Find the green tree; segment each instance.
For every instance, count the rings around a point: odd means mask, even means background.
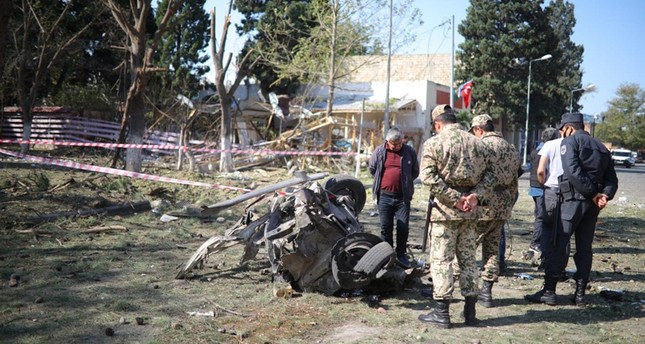
[[[569,37],[575,24],[572,5],[557,0],[545,8],[542,0],[514,0],[508,1],[472,0],[465,19],[458,27],[459,32],[464,36],[465,40],[459,47],[457,57],[460,62],[456,70],[456,80],[466,81],[473,78],[475,85],[472,92],[474,113],[486,113],[502,119],[503,127],[513,126],[517,129],[523,127],[526,119],[527,82],[529,61],[548,54],[553,55],[551,59],[532,63],[529,126],[540,126],[545,122],[555,121],[568,106],[568,88],[580,84],[581,73],[579,69],[581,61],[582,48],[570,42]],[[511,63],[516,57],[519,63]]]
[[[310,36],[301,38],[289,58],[290,63],[276,66],[280,78],[296,78],[303,83],[319,85],[323,83],[327,88],[327,114],[331,113],[337,83],[370,61],[366,58],[362,64],[350,63],[350,57],[361,55],[377,55],[382,54],[390,38],[388,25],[383,24],[393,21],[392,51],[412,40],[414,36],[409,34],[408,26],[420,23],[418,10],[410,6],[412,2],[406,0],[393,2],[382,0],[361,1],[357,0],[317,0],[312,3],[315,25],[312,29]]]
[[[594,132],[596,137],[605,142],[611,142],[614,146],[624,147],[633,150],[639,150],[645,148],[645,91],[638,84],[628,83],[620,86],[617,91],[616,97],[609,102],[609,107],[606,112],[601,114],[603,121],[596,125]]]
[[[575,43],[571,40],[576,22],[574,11],[574,5],[563,0],[552,0],[546,8],[546,12],[549,20],[550,25],[557,40],[558,46],[556,51],[557,55],[550,64],[551,69],[556,70],[557,82],[545,85],[546,94],[550,95],[550,99],[545,99],[545,113],[541,113],[542,116],[536,118],[536,123],[541,123],[541,121],[554,124],[559,121],[561,113],[568,112],[568,108],[572,95],[571,90],[581,88],[583,73],[581,66],[583,59],[584,47]],[[577,92],[573,94],[573,111],[578,111],[582,108],[577,102],[583,93]],[[566,108],[561,108],[564,103]]]
[[[270,91],[279,94],[293,94],[300,85],[298,79],[289,77],[280,78],[275,66],[290,63],[289,58],[301,38],[309,36],[312,28],[316,26],[313,16],[312,0],[290,0],[280,1],[270,0],[254,1],[236,0],[233,7],[244,16],[240,24],[236,25],[237,33],[248,37],[241,55],[253,50],[252,58],[260,58],[249,75],[259,81],[262,92],[266,97]]]
[[[200,86],[200,80],[210,69],[205,63],[208,59],[206,52],[209,36],[209,18],[204,8],[205,0],[185,0],[178,9],[176,14],[171,18],[168,24],[169,28],[161,38],[154,63],[158,67],[167,68],[166,72],[161,72],[154,75],[148,92],[157,105],[167,105],[168,101],[176,99],[178,93],[190,98],[195,96]],[[172,0],[161,0],[155,11],[156,26],[160,26],[164,14]]]

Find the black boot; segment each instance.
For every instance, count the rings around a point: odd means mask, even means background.
[[[548,305],[552,306],[556,305],[556,295],[555,293],[558,277],[546,277],[545,275],[545,280],[543,289],[534,294],[530,295],[525,295],[524,298],[528,301],[535,303],[544,303]]]
[[[490,281],[483,281],[483,284],[478,296],[478,303],[482,306],[486,308],[491,308],[492,306],[492,289],[494,282]]]
[[[420,321],[433,324],[438,326],[442,328],[450,328],[451,326],[449,314],[449,300],[436,300],[437,305],[427,314],[423,314],[418,317]]]
[[[580,307],[584,307],[588,305],[587,304],[585,300],[585,296],[587,284],[588,282],[584,280],[576,280],[576,288],[574,297],[572,298],[572,302],[576,305]]]
[[[464,312],[463,314],[465,321],[465,325],[468,326],[476,326],[478,322],[478,320],[476,317],[476,309],[477,297],[473,296],[470,296],[465,298]]]

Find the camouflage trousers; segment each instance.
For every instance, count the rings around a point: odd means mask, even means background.
[[[460,271],[459,283],[462,296],[474,296],[478,295],[477,282],[477,271],[475,255],[476,249],[476,220],[461,220],[459,221],[447,221],[433,222],[430,234],[430,264],[433,283],[433,299],[438,300],[451,300],[454,289],[454,283],[452,262],[456,258]]]
[[[477,241],[477,246],[481,244],[482,246],[482,267],[481,278],[485,281],[497,282],[499,275],[499,244],[503,225],[504,227],[505,220],[480,220],[477,224],[477,232],[478,236]]]

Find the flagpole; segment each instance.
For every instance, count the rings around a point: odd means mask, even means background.
[[[452,29],[452,39],[451,58],[450,71],[451,69],[450,80],[450,107],[454,109],[454,69],[455,47],[455,34],[454,15],[452,15],[451,23]]]

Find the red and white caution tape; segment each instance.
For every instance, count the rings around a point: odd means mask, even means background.
[[[282,151],[264,150],[242,149],[233,148],[228,150],[222,149],[198,148],[194,148],[183,146],[167,144],[158,145],[146,144],[127,144],[109,143],[87,142],[56,141],[54,140],[33,140],[11,139],[0,139],[0,144],[38,144],[60,146],[91,147],[114,148],[129,148],[146,149],[169,150],[180,150],[215,154],[229,151],[234,154],[263,155],[285,155],[308,156],[343,156],[345,155],[354,156],[356,152],[335,152],[313,151]]]
[[[53,165],[76,169],[85,170],[95,172],[110,174],[155,181],[203,187],[207,188],[232,190],[240,192],[248,192],[253,190],[248,189],[207,183],[184,180],[135,172],[105,167],[83,164],[71,161],[40,157],[33,156],[16,152],[0,149],[0,153],[10,156],[24,159],[36,163],[48,165]]]

